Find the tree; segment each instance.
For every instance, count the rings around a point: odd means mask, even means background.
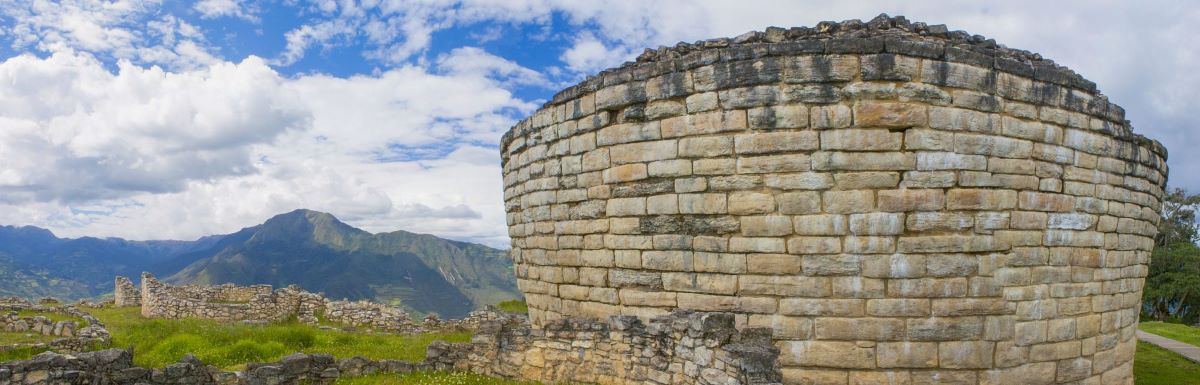
[[[1156,246],[1164,246],[1176,243],[1193,243],[1197,240],[1196,211],[1197,207],[1200,203],[1200,194],[1192,195],[1180,187],[1173,190],[1169,189],[1163,199],[1161,211],[1161,220],[1159,226],[1159,233],[1156,238]]]
[[[1171,321],[1189,323],[1195,322],[1200,312],[1200,248],[1189,242],[1177,242],[1164,246],[1159,246],[1153,253],[1143,295],[1143,309],[1147,316],[1158,321]]]
[[[1189,323],[1196,322],[1200,313],[1200,248],[1195,243],[1198,236],[1196,221],[1197,206],[1200,205],[1200,195],[1190,195],[1185,189],[1177,188],[1169,191],[1164,197],[1160,215],[1159,232],[1156,238],[1156,247],[1151,257],[1151,261],[1143,293],[1143,311],[1146,316],[1159,321],[1169,321]]]

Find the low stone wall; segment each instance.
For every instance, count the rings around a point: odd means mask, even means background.
[[[205,364],[190,356],[159,370],[134,366],[132,352],[118,349],[68,355],[46,352],[29,360],[0,363],[0,384],[25,385],[60,384],[143,384],[252,385],[275,384],[333,384],[338,378],[383,373],[407,373],[417,371],[449,370],[466,371],[493,376],[557,383],[727,385],[777,384],[782,375],[777,363],[778,350],[770,344],[770,330],[764,329],[735,330],[733,314],[681,312],[653,319],[646,324],[631,316],[619,316],[606,320],[563,319],[550,324],[544,329],[532,329],[525,317],[499,313],[478,315],[480,329],[471,343],[454,344],[435,342],[428,347],[425,362],[409,362],[360,358],[336,359],[329,355],[297,353],[272,363],[252,363],[241,372],[225,372]]]
[[[500,377],[556,383],[641,384],[776,384],[782,377],[777,358],[780,352],[771,343],[772,330],[764,328],[736,329],[734,315],[726,313],[696,313],[684,311],[653,318],[646,324],[635,316],[614,316],[606,320],[570,318],[550,322],[540,329],[531,328],[528,322],[484,321],[471,344],[435,344],[430,347],[428,360],[444,367]]]
[[[134,285],[128,277],[118,276],[115,278],[114,299],[114,304],[119,307],[130,306],[140,306],[141,302],[141,297],[140,288]]]
[[[412,322],[409,315],[400,308],[366,301],[326,301],[324,305],[324,315],[326,320],[352,326],[377,330],[395,332],[416,332],[419,327]]]
[[[366,301],[332,301],[317,293],[307,292],[296,286],[275,290],[270,285],[237,286],[230,284],[213,286],[199,285],[170,285],[160,282],[148,273],[143,273],[138,297],[143,317],[175,319],[191,317],[227,321],[276,322],[294,317],[303,323],[319,324],[318,315],[323,315],[326,320],[346,325],[350,327],[397,333],[421,333],[433,330],[458,329],[472,329],[484,317],[492,310],[473,313],[463,320],[440,321],[435,318],[427,319],[423,322],[415,322],[402,308]],[[121,292],[125,282],[132,284],[127,278],[117,277],[115,291]],[[132,296],[124,295],[117,306],[126,306]]]
[[[314,302],[324,301],[320,295],[306,292],[295,286],[274,290],[268,285],[258,285],[246,287],[231,285],[210,286],[192,285],[173,286],[162,283],[148,273],[143,273],[140,292],[143,317],[175,319],[192,317],[225,321],[281,321],[293,317],[316,320],[312,311],[323,306]]]
[[[100,344],[107,344],[112,337],[99,320],[87,313],[70,306],[57,306],[35,305],[27,301],[7,299],[0,301],[0,310],[9,312],[0,316],[0,331],[14,333],[27,333],[63,337],[46,343],[28,343],[0,345],[0,352],[23,348],[46,349],[64,352],[79,352]],[[64,314],[82,319],[86,325],[81,325],[75,321],[53,321],[44,316],[28,316],[24,317],[17,315],[19,310]]]

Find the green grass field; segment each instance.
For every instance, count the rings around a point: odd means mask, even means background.
[[[27,332],[4,332],[0,331],[0,345],[48,343],[54,340],[63,337],[53,336],[46,336],[39,333]],[[66,320],[76,321],[81,327],[87,324],[81,319],[64,314],[29,311],[22,310],[17,312],[20,317],[26,317],[43,316],[55,322]],[[45,349],[23,348],[0,352],[0,361],[20,359],[26,359],[43,351]]]
[[[264,326],[237,324],[195,319],[173,320],[146,319],[141,317],[137,308],[88,309],[106,325],[113,337],[113,347],[134,347],[136,364],[148,367],[162,367],[175,362],[190,352],[205,363],[227,369],[237,369],[249,362],[271,362],[294,352],[325,353],[341,358],[360,356],[372,359],[388,359],[419,361],[424,359],[427,345],[436,340],[451,342],[470,342],[469,332],[437,333],[411,336],[325,331],[297,322],[289,322]]]
[[[81,327],[87,326],[87,324],[83,319],[69,315],[60,313],[21,310],[17,312],[20,317],[24,318],[28,317],[43,316],[54,322],[65,321],[75,321]]]
[[[1190,361],[1175,353],[1144,342],[1138,342],[1134,365],[1134,372],[1137,385],[1200,385],[1200,365]]]
[[[1175,353],[1144,342],[1139,342],[1135,359],[1135,376],[1137,385],[1200,385],[1200,364],[1194,363]],[[1183,342],[1200,346],[1200,328],[1193,328],[1185,325],[1157,322],[1142,322],[1138,325],[1141,330]]]
[[[1200,346],[1200,328],[1196,328],[1181,324],[1157,322],[1140,322],[1139,329],[1147,332],[1176,340],[1182,342]]]

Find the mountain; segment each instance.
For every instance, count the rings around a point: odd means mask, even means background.
[[[306,210],[298,210],[271,218],[263,224],[226,235],[205,237],[195,241],[130,241],[114,238],[61,239],[40,228],[0,226],[0,277],[29,284],[0,284],[0,295],[29,295],[30,287],[44,289],[32,296],[53,295],[70,299],[95,296],[111,291],[113,275],[137,277],[140,271],[150,271],[174,284],[269,284],[280,287],[295,283],[313,292],[323,292],[328,298],[367,299],[399,305],[421,314],[436,313],[443,317],[457,318],[483,305],[519,297],[511,264],[506,251],[480,245],[402,231],[374,234],[347,225],[330,214]]]

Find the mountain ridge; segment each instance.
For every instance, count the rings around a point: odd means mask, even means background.
[[[54,295],[68,299],[95,297],[111,291],[114,275],[137,277],[146,270],[174,284],[271,284],[278,287],[296,283],[310,291],[321,291],[331,298],[366,299],[397,304],[419,314],[435,313],[445,317],[458,317],[483,305],[520,297],[507,251],[481,245],[401,230],[375,234],[350,226],[329,213],[300,209],[274,216],[260,224],[228,234],[203,237],[193,241],[131,241],[118,238],[59,238],[50,231],[32,226],[0,226],[0,274],[33,285],[0,284],[0,295]]]

